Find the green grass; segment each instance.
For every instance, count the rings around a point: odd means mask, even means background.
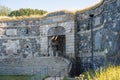
[[[0,75],[0,80],[43,80],[44,76],[42,77],[38,75]]]
[[[0,80],[31,80],[33,76],[25,75],[14,75],[16,76],[12,75],[8,76],[10,75],[0,75]]]

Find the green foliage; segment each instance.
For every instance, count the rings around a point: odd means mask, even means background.
[[[84,77],[82,79],[81,76],[76,77],[77,80],[86,80],[84,79],[89,80],[120,80],[120,66],[110,66],[105,69],[103,70],[101,67],[99,71],[94,71],[94,73],[90,71],[84,73]]]
[[[26,9],[22,8],[21,9],[12,11],[8,16],[12,16],[10,17],[15,16],[24,16],[37,15],[42,15],[46,13],[47,13],[47,11],[35,9],[25,8]]]
[[[6,16],[10,13],[11,9],[7,7],[3,6],[0,6],[0,16]]]
[[[24,75],[18,75],[20,76],[16,75],[17,76],[11,75],[12,76],[6,75],[1,75],[0,78],[0,80],[31,80],[32,76]]]

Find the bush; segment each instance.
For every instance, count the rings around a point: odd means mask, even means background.
[[[21,9],[12,11],[10,13],[8,16],[12,17],[13,16],[24,16],[37,15],[42,15],[46,13],[47,13],[47,11],[35,9],[25,8],[26,9],[22,8]]]
[[[108,68],[104,70],[100,69],[100,71],[95,71],[93,75],[91,72],[88,72],[84,73],[85,76],[87,80],[120,80],[120,66],[112,66],[108,67]],[[93,77],[91,76],[94,75]],[[85,79],[85,78],[84,77],[84,79]]]

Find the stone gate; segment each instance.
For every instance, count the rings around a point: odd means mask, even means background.
[[[40,20],[40,25],[42,26],[40,26],[41,46],[41,54],[48,54],[50,50],[49,49],[50,44],[51,40],[49,39],[51,35],[51,39],[53,37],[58,37],[62,35],[64,36],[64,40],[66,41],[62,41],[64,42],[62,43],[65,43],[63,47],[64,47],[64,51],[66,51],[63,53],[67,55],[65,56],[69,56],[73,58],[75,57],[75,46],[74,48],[75,44],[75,26],[74,28],[75,24],[74,19],[74,15],[69,13],[59,15],[54,15],[55,13],[51,13],[52,15],[48,14],[50,15],[44,17],[41,19]],[[60,43],[58,44],[61,44],[62,42]],[[54,16],[52,16],[53,14]]]

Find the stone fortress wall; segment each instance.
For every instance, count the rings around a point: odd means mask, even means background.
[[[36,72],[41,70],[41,67],[49,67],[47,66],[52,67],[51,72],[58,69],[58,65],[63,67],[59,68],[61,69],[68,68],[69,62],[65,63],[67,62],[63,59],[59,59],[61,60],[57,61],[61,63],[53,67],[54,62],[55,64],[56,58],[57,57],[49,56],[50,50],[49,51],[50,38],[54,36],[59,36],[64,35],[65,42],[64,46],[65,50],[62,57],[66,57],[70,59],[78,57],[81,59],[82,63],[82,67],[88,67],[91,59],[91,41],[90,28],[90,24],[91,20],[89,16],[90,14],[94,14],[93,21],[92,20],[94,35],[94,63],[96,67],[100,66],[105,64],[105,56],[109,54],[119,53],[120,49],[120,44],[119,46],[120,38],[120,0],[103,0],[100,5],[98,5],[88,10],[82,11],[78,11],[74,14],[70,12],[61,11],[57,12],[50,13],[43,17],[39,19],[23,19],[19,20],[3,21],[0,22],[0,73],[2,74],[28,74]],[[33,72],[33,66],[36,67]],[[5,71],[8,71],[8,73],[5,73]],[[15,71],[18,70],[18,72]]]
[[[21,56],[22,54],[23,56],[23,58],[28,58],[28,56],[31,57],[32,55],[36,55],[36,56],[40,54],[40,39],[39,34],[40,36],[39,25],[39,21],[37,20],[23,20],[21,21],[15,21],[5,22],[1,22],[0,27],[0,32],[1,30],[0,37],[0,43],[1,41],[0,48],[1,46],[0,50],[1,54],[0,52],[1,56],[0,57],[1,59],[6,57],[9,56],[7,57],[11,56],[12,58],[12,56],[16,57],[16,58]]]
[[[5,75],[3,74],[13,75],[30,74],[36,74],[53,75],[51,76],[59,75],[63,75],[68,73],[68,71],[70,63],[69,61],[63,58],[58,58],[51,56],[49,58],[48,53],[48,39],[47,41],[48,36],[47,31],[48,29],[42,25],[41,24],[49,22],[49,21],[45,20],[47,21],[43,22],[42,18],[40,19],[27,19],[21,20],[5,21],[1,21],[0,24],[0,61],[0,74]],[[56,20],[56,18],[51,18],[50,20]],[[53,27],[53,25],[56,27],[56,23],[54,23],[51,27]],[[64,14],[63,17],[66,17],[67,21],[68,20],[66,16]],[[71,47],[73,47],[72,49],[74,52],[74,46]],[[62,70],[63,73],[59,74]],[[72,24],[74,23],[70,22],[68,23],[72,23]],[[60,20],[62,19],[57,19]],[[65,25],[67,24],[62,24]],[[47,19],[49,20],[49,18]],[[54,70],[54,74],[53,72]],[[46,34],[46,37],[45,35]],[[74,42],[73,43],[74,45]]]
[[[30,61],[32,63],[30,60],[31,58],[33,61],[33,57],[36,56],[36,57],[39,56],[40,52],[40,39],[39,34],[40,36],[39,25],[39,21],[37,20],[18,20],[16,21],[9,21],[1,22],[0,27],[0,32],[1,30],[0,37],[0,70],[1,74],[25,74],[24,70],[27,74],[30,70],[28,69],[29,71],[27,71],[26,67],[29,67],[24,65],[27,64],[30,66]],[[26,68],[22,70],[23,65]],[[29,61],[29,63],[28,63],[23,60]],[[34,65],[32,64],[31,64],[32,67]],[[31,69],[32,71],[32,68]]]
[[[120,0],[104,0],[101,5],[97,7],[83,12],[79,12],[79,10],[76,14],[77,29],[78,39],[78,44],[79,42],[78,49],[78,56],[81,57],[81,62],[82,60],[83,66],[84,68],[91,65],[86,65],[90,63],[91,59],[91,27],[90,29],[91,21],[90,14],[94,14],[94,16],[92,20],[93,32],[93,42],[94,48],[93,52],[94,52],[93,56],[94,60],[94,64],[96,67],[96,68],[102,65],[103,66],[105,66],[106,62],[106,56],[114,57],[111,55],[115,54],[120,53],[120,43],[119,45],[120,39]],[[110,59],[112,60],[109,61],[115,63],[114,60]]]

